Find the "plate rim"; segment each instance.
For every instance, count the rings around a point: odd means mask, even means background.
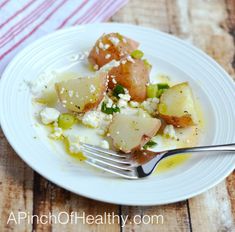
[[[180,39],[173,35],[168,34],[164,32],[154,29],[130,24],[122,23],[93,23],[89,24],[71,27],[59,30],[48,34],[36,40],[18,52],[11,61],[6,67],[3,72],[0,79],[0,89],[3,89],[4,81],[7,77],[6,73],[8,72],[17,60],[20,55],[30,49],[30,47],[34,47],[37,43],[41,43],[42,41],[61,33],[62,34],[67,32],[65,31],[71,31],[88,27],[100,26],[105,25],[113,25],[115,24],[120,27],[125,26],[131,27],[132,29],[138,28],[142,28],[143,30],[150,31],[154,33],[159,33],[163,35],[171,38],[189,47],[211,62],[215,66],[216,66],[219,71],[221,71],[224,76],[226,76],[227,81],[229,81],[231,86],[235,89],[235,83],[229,75],[214,59],[209,56],[204,52],[198,48],[192,45],[187,42]],[[45,174],[40,172],[36,166],[29,164],[29,162],[21,156],[21,152],[15,147],[14,142],[10,135],[8,133],[3,123],[2,125],[3,119],[3,114],[0,113],[0,124],[4,134],[7,140],[16,153],[27,165],[46,179],[59,186],[81,196],[100,201],[114,204],[129,205],[135,205],[137,204],[124,203],[115,199],[114,201],[105,200],[104,198],[100,197],[94,197],[94,195],[84,194],[74,190],[56,180]],[[185,195],[182,197],[175,198],[173,201],[164,202],[154,204],[150,203],[149,204],[143,203],[137,205],[142,206],[162,205],[180,201],[188,199],[200,194],[210,189],[219,183],[227,177],[235,168],[235,162],[228,170],[215,181],[206,187],[198,191],[191,194]]]

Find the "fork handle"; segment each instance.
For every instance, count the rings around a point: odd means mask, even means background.
[[[166,154],[167,156],[170,155],[181,153],[194,152],[210,152],[214,151],[229,152],[235,151],[235,143],[233,143],[231,144],[216,145],[206,146],[192,147],[186,148],[182,148],[169,150]]]

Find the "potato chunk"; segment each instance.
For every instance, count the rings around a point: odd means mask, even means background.
[[[147,66],[143,60],[137,59],[133,59],[134,62],[128,61],[126,63],[122,64],[122,63],[117,67],[112,68],[109,72],[109,88],[113,88],[114,87],[114,83],[117,83],[128,89],[130,95],[132,100],[135,101],[141,102],[145,100],[147,95],[147,84],[149,81],[149,75],[151,68]],[[114,79],[115,81],[112,80]]]
[[[118,114],[116,115],[115,115],[111,124],[110,123],[109,132],[111,137],[113,141],[114,146],[120,150],[126,153],[139,149],[144,145],[156,134],[159,129],[161,125],[161,123],[159,119],[148,117],[144,117],[132,115]]]
[[[185,83],[178,84],[168,89],[162,94],[158,108],[159,113],[161,117],[165,120],[167,124],[171,124],[177,127],[185,127],[193,125],[197,123],[197,116],[193,94],[190,87],[187,82],[183,82]]]
[[[139,44],[135,41],[123,36],[118,33],[109,33],[111,34],[106,34],[102,36],[97,40],[88,57],[89,61],[93,67],[97,65],[97,69],[98,69],[109,62],[114,59],[118,61],[123,57],[137,49],[137,48]]]
[[[86,77],[68,80],[69,81],[63,81],[55,84],[55,88],[60,101],[63,105],[65,107],[69,110],[76,112],[85,112],[94,108],[100,103],[104,96],[105,92],[107,88],[107,73],[99,73],[99,75],[95,77]]]

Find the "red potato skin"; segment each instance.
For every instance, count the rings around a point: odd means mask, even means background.
[[[152,131],[147,134],[149,135],[144,134],[141,139],[140,144],[140,145],[134,148],[130,151],[128,152],[132,152],[140,150],[146,143],[150,141],[152,137],[156,135],[159,130],[161,126],[161,121],[159,119],[155,119],[157,120],[155,125],[153,125],[153,129]],[[124,152],[126,153],[125,150]]]
[[[170,124],[176,127],[181,128],[185,128],[189,126],[193,126],[194,124],[192,120],[191,115],[186,114],[180,117],[167,115],[159,114],[162,119],[164,119],[164,121],[168,124]]]
[[[143,61],[139,59],[134,59],[134,63],[128,61],[124,64],[121,64],[117,67],[112,68],[109,72],[109,81],[108,85],[109,89],[113,89],[115,86],[113,81],[113,77],[117,83],[128,89],[130,95],[132,100],[139,102],[141,102],[145,100],[147,95],[147,83],[149,83],[149,76],[151,69],[152,68],[147,67]]]
[[[112,33],[101,36],[98,40],[97,40],[94,46],[90,52],[88,58],[89,61],[92,66],[97,65],[98,65],[98,69],[108,63],[112,60],[116,60],[118,61],[138,48],[139,44],[139,43],[133,40],[126,37],[122,36],[126,41],[126,43],[121,39],[120,39],[120,35],[117,33]],[[104,50],[99,48],[99,44],[100,40],[103,44],[107,44],[111,46],[108,49]],[[120,40],[121,41],[115,46],[109,39],[110,37],[114,37]],[[107,60],[105,57],[108,54],[112,55]],[[96,49],[97,50],[98,48],[99,52],[97,53]]]

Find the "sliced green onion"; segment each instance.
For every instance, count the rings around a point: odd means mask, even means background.
[[[151,148],[152,147],[156,145],[157,143],[152,140],[150,140],[150,141],[146,143],[143,147],[145,149]]]
[[[123,36],[119,33],[116,33],[119,40],[123,40]]]
[[[107,107],[106,103],[104,102],[103,102],[101,107],[101,111],[104,113],[108,114],[112,114],[115,113],[120,112],[120,108],[116,106],[116,107],[111,106],[113,107]]]
[[[151,84],[147,86],[147,98],[152,98],[156,97],[158,90],[158,85],[156,84]]]
[[[137,59],[141,59],[143,57],[144,53],[140,50],[135,50],[131,53],[131,57]]]
[[[60,115],[58,119],[58,126],[63,129],[67,129],[72,127],[72,126],[75,122],[75,117],[73,115],[66,113],[64,113]]]
[[[152,65],[147,61],[149,60],[145,59],[143,61],[145,66],[149,69],[153,68],[152,67]]]
[[[117,97],[118,98],[120,97],[117,95],[121,94],[125,94],[125,91],[123,86],[118,84],[114,87],[113,92],[113,96]]]
[[[165,89],[159,89],[156,94],[156,97],[159,98],[160,98],[163,93],[164,93]]]

